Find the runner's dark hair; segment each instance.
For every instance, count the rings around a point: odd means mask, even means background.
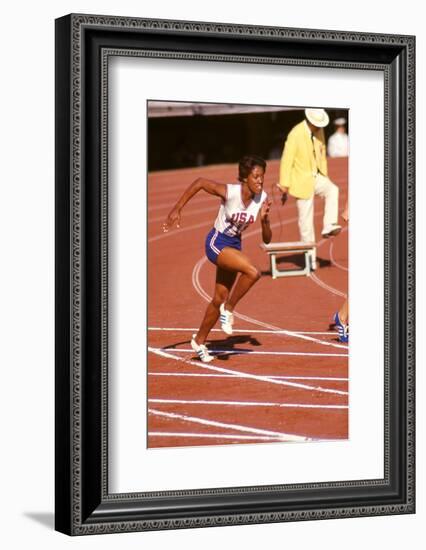
[[[266,170],[266,161],[259,156],[255,155],[246,155],[240,159],[239,164],[239,171],[238,180],[242,181],[248,177],[254,167],[258,166],[262,167],[265,172]]]

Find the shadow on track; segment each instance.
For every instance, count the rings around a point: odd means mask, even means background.
[[[249,344],[252,346],[261,346],[262,344],[258,339],[253,337],[250,335],[240,335],[230,336],[225,338],[212,340],[208,340],[207,347],[214,350],[211,354],[216,356],[217,360],[228,360],[230,356],[233,356],[241,354],[249,354],[253,350],[250,348],[237,348],[234,346],[245,344]],[[178,349],[179,346],[184,345],[190,345],[190,340],[186,340],[163,346],[161,349],[165,351],[168,350]],[[190,360],[199,360],[198,356],[193,356]]]

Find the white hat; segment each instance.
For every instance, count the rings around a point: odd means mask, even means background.
[[[346,120],[344,117],[339,117],[334,120],[334,124],[337,126],[341,126],[345,125],[347,121]]]
[[[321,128],[326,127],[329,122],[329,117],[324,109],[312,109],[308,108],[310,109],[305,109],[305,115],[307,119],[310,123],[316,127]]]

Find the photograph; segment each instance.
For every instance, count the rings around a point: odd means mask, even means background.
[[[426,160],[423,121],[426,116],[426,38],[421,3],[395,4],[307,0],[301,6],[266,0],[256,6],[243,0],[133,2],[108,0],[37,2],[5,2],[1,37],[5,44],[2,68],[2,253],[2,367],[1,540],[4,550],[262,550],[267,546],[295,550],[360,550],[367,542],[383,550],[416,550],[424,546],[426,514],[426,401],[421,396],[426,387],[426,321],[418,312],[426,302],[426,221],[420,206],[426,203]]]
[[[414,188],[414,38],[406,36],[121,17],[72,14],[56,19],[56,182],[55,529],[66,534],[79,535],[414,513],[414,350],[413,346]]]
[[[349,301],[348,293],[349,253],[348,167],[349,163],[349,110],[335,106],[280,106],[147,100],[147,324],[147,448],[218,445],[325,441],[349,439]]]

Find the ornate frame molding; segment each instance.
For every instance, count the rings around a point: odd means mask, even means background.
[[[195,22],[141,19],[88,15],[70,15],[57,21],[57,163],[56,182],[57,204],[57,348],[56,368],[57,462],[56,529],[74,535],[165,529],[409,513],[414,513],[414,386],[414,304],[415,104],[415,39],[411,36],[386,35]],[[290,65],[383,71],[385,80],[385,405],[385,475],[383,480],[206,490],[119,494],[109,494],[107,473],[108,343],[108,154],[108,59],[112,56],[123,56]],[[286,494],[290,499],[274,510],[260,502],[245,512],[212,513],[196,512],[196,497],[223,497],[223,510],[228,510],[226,496],[235,497],[241,505],[234,509],[242,510],[252,494],[262,498],[266,495]],[[90,353],[98,362],[96,383],[89,387],[85,375],[92,366],[86,352],[93,344],[87,329],[87,311],[94,287],[97,293],[93,305],[97,309],[96,344],[98,349]],[[87,445],[85,430],[90,419],[84,404],[92,392],[100,392],[96,417],[97,451]],[[173,519],[173,498],[188,497],[188,512]],[[335,496],[330,505],[315,506],[308,496],[319,491]],[[87,214],[89,185],[100,185],[94,196],[98,199],[99,211]],[[166,499],[163,513],[153,517],[143,502]],[[205,52],[201,42],[207,38],[214,38],[213,50],[220,42],[225,52]],[[157,37],[166,37],[170,43],[182,42],[181,49],[158,48]],[[297,493],[306,499],[306,510],[291,506],[291,497]],[[186,37],[197,38],[198,52],[185,50]],[[100,135],[99,148],[91,142],[87,129],[89,125]],[[277,53],[273,55],[255,55],[256,44]],[[396,458],[395,438],[402,440],[405,452]],[[294,55],[281,55],[288,44],[299,47]],[[92,231],[100,237],[99,251],[90,239]],[[94,151],[99,167],[88,161],[88,150]],[[94,265],[96,282],[92,288],[87,281]],[[395,417],[395,409],[406,411],[400,425]],[[340,495],[353,498],[353,505],[343,505]],[[100,116],[91,120],[94,104],[99,107]],[[377,496],[370,503],[364,493],[364,489]],[[398,377],[404,381],[404,388],[394,388]],[[102,31],[110,31],[109,36],[98,39]],[[234,54],[234,46],[247,52]],[[232,46],[225,44],[224,37],[231,38]],[[100,98],[96,99],[94,86],[98,86]],[[96,69],[95,77],[89,75],[88,69]],[[94,264],[88,250],[95,253],[96,260]],[[87,483],[89,473],[97,481]],[[396,325],[392,315],[396,310],[398,314]],[[364,496],[357,501],[358,489]],[[395,332],[401,341],[394,343]],[[144,44],[137,46],[138,36]]]

